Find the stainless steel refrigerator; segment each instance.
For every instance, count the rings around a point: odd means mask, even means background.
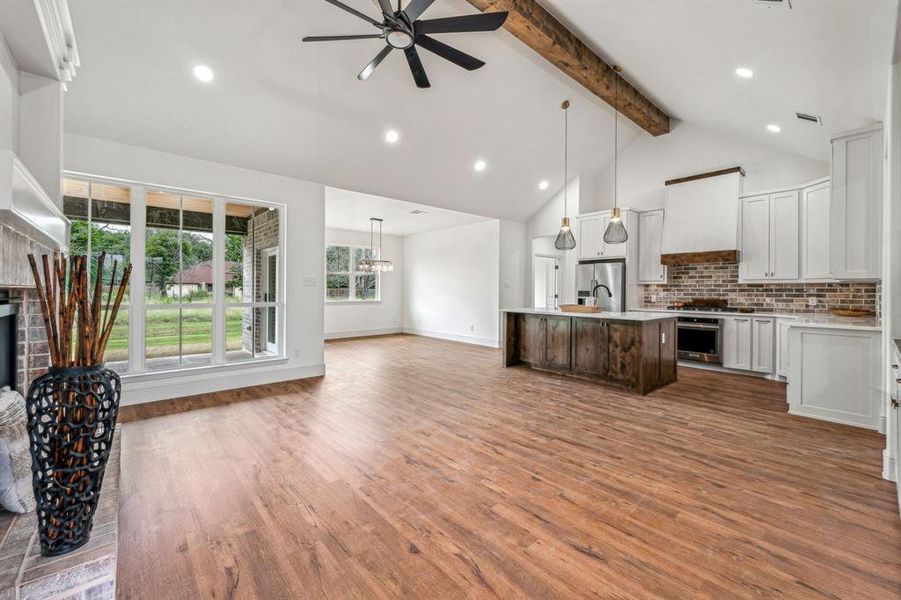
[[[580,261],[576,268],[576,288],[578,304],[585,304],[585,299],[595,294],[598,298],[599,304],[604,312],[618,312],[627,310],[626,303],[626,271],[624,258],[614,260],[600,260]],[[606,286],[610,290],[612,297],[608,295],[604,288],[598,285]]]

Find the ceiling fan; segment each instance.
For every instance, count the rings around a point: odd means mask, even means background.
[[[387,45],[358,75],[358,79],[365,81],[390,52],[395,49],[403,50],[416,84],[420,88],[430,88],[430,83],[419,56],[416,47],[421,47],[469,71],[485,66],[484,62],[433,38],[428,34],[493,31],[502,26],[508,15],[507,11],[422,20],[418,18],[435,0],[412,0],[404,10],[398,0],[396,11],[392,10],[391,0],[377,0],[382,12],[383,22],[378,21],[337,0],[324,0],[329,3],[350,13],[380,29],[382,33],[374,34],[303,37],[303,42],[337,41],[367,39],[384,39]]]

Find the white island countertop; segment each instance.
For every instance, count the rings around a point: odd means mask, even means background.
[[[675,316],[723,317],[732,317],[775,318],[786,321],[790,327],[809,327],[850,330],[881,331],[882,327],[880,320],[876,317],[846,317],[829,314],[815,313],[776,313],[764,311],[751,313],[671,309],[638,308],[634,312],[648,312],[654,314],[666,313]]]
[[[676,314],[659,311],[655,312],[642,310],[638,311],[615,312],[603,311],[594,313],[572,312],[566,312],[554,309],[526,307],[524,308],[512,308],[502,309],[501,312],[510,313],[546,315],[607,320],[646,322],[665,319],[676,318]]]

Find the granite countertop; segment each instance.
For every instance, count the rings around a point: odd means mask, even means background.
[[[674,318],[676,315],[669,312],[661,311],[640,310],[621,312],[600,312],[594,313],[566,312],[554,309],[525,307],[523,308],[514,308],[502,309],[502,312],[527,314],[548,315],[605,320],[629,321],[644,322]]]
[[[667,313],[677,315],[688,315],[708,317],[729,316],[776,318],[786,320],[790,326],[827,328],[851,330],[881,331],[881,321],[875,317],[844,317],[830,314],[810,313],[786,313],[758,312],[748,313],[668,309],[640,308],[634,310],[639,312],[646,311],[656,313]]]

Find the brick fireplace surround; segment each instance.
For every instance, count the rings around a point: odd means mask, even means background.
[[[40,556],[35,513],[18,515],[0,510],[0,600],[111,600],[115,598],[118,521],[119,437],[117,432],[105,477],[91,540],[83,547],[62,557],[47,558]],[[17,305],[17,357],[16,390],[24,396],[31,381],[45,372],[49,366],[49,349],[39,304],[27,256],[30,252],[37,257],[51,253],[48,249],[4,225],[0,225],[0,290],[8,293],[10,303]],[[7,348],[0,348],[0,352],[8,352]]]
[[[678,301],[688,301],[694,298],[725,298],[731,307],[753,307],[759,312],[788,313],[826,313],[829,308],[836,308],[869,310],[879,314],[880,284],[871,282],[811,283],[738,283],[738,263],[711,263],[709,264],[681,265],[670,267],[670,284],[642,285],[644,306],[650,308],[663,308]],[[815,306],[808,305],[808,298],[816,298],[817,302]]]

